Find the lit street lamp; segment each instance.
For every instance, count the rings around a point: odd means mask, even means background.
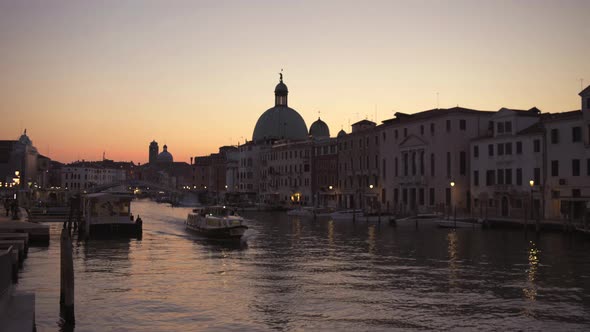
[[[533,207],[534,203],[533,198],[533,193],[535,181],[534,180],[530,180],[529,182],[530,188],[530,210],[531,208],[530,216],[532,221],[534,217],[533,212]]]
[[[454,219],[455,227],[456,229],[456,208],[454,208],[453,200],[452,199],[453,193],[453,189],[455,185],[455,183],[456,182],[452,181],[450,183],[451,188],[450,193],[450,203],[451,211],[452,211],[454,215]]]

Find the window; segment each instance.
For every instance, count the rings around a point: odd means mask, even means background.
[[[465,151],[461,151],[460,154],[460,175],[465,175],[466,173],[466,155]]]
[[[449,187],[445,188],[446,204],[448,206],[452,205],[451,204],[451,188],[447,188]]]
[[[433,123],[430,124],[430,129],[431,135],[434,135],[435,131],[435,124]]]
[[[572,189],[572,197],[580,197],[581,195],[581,190],[579,189]]]
[[[582,134],[581,127],[573,127],[572,130],[572,142],[581,142],[582,138]]]
[[[434,188],[429,188],[429,202],[432,207],[435,203],[435,192]]]
[[[590,108],[590,98],[587,98],[586,101],[586,108]]]
[[[404,137],[407,137],[407,128],[404,128]]]
[[[552,129],[551,132],[551,143],[554,144],[558,144],[559,142],[559,133],[558,129]]]
[[[505,184],[508,185],[512,185],[512,169],[505,169],[504,172],[504,176]]]
[[[572,162],[572,176],[580,176],[580,159],[573,159]]]
[[[462,119],[461,119],[459,123],[460,125],[460,130],[466,130],[466,120]]]
[[[493,156],[494,154],[494,146],[493,144],[489,144],[488,147],[488,154],[489,156]]]
[[[516,171],[516,184],[518,185],[522,185],[522,170],[521,168],[517,168]]]
[[[512,155],[512,144],[513,143],[509,142],[505,144],[505,154],[508,155]]]
[[[398,177],[398,160],[397,156],[394,160],[394,176],[397,177]]]
[[[398,137],[398,132],[397,128],[394,132],[394,138],[397,139]]]
[[[394,203],[396,203],[397,204],[399,200],[399,192],[398,188],[394,188]]]
[[[495,183],[495,171],[493,170],[487,170],[486,173],[486,186],[493,186]]]
[[[451,131],[451,120],[446,120],[446,131],[449,132]]]
[[[416,152],[412,152],[412,158],[411,162],[413,163],[411,163],[412,169],[412,175],[416,175]]]
[[[407,188],[403,188],[402,191],[402,200],[404,204],[407,204],[408,202],[408,193]]]
[[[419,188],[418,194],[419,198],[419,205],[422,206],[424,205],[425,201],[425,195],[424,188]]]
[[[478,158],[479,156],[479,152],[478,145],[474,145],[473,150],[473,152],[474,158]]]
[[[534,143],[534,152],[536,153],[540,152],[540,141],[539,139],[535,139],[533,143]]]
[[[522,143],[521,141],[517,141],[516,144],[516,154],[522,154]]]
[[[430,161],[431,175],[431,176],[435,176],[435,157],[434,153],[431,153]],[[590,158],[589,160],[589,173],[590,171]]]
[[[504,133],[504,123],[502,122],[497,122],[497,133],[499,134]]]
[[[552,160],[551,163],[551,175],[555,177],[559,176],[559,161],[557,160]]]
[[[504,181],[504,170],[502,169],[498,169],[497,172],[497,176],[496,174],[497,179],[497,183],[498,185],[502,185],[505,184]]]
[[[403,155],[404,161],[403,161],[404,163],[404,176],[408,176],[408,153],[404,153],[404,157]]]
[[[497,146],[497,152],[498,156],[504,155],[504,143],[498,143]]]
[[[451,176],[451,152],[447,152],[446,159],[447,157],[447,177],[450,178]]]
[[[479,171],[475,170],[473,174],[473,180],[474,186],[479,186]]]
[[[420,174],[423,176],[425,172],[425,168],[424,164],[425,160],[424,154],[425,154],[423,150],[420,155]]]
[[[505,124],[505,132],[507,133],[511,133],[512,131],[512,123],[510,121],[506,121]]]
[[[420,129],[421,135],[424,135],[424,125],[420,125]]]
[[[382,175],[383,179],[386,179],[386,159],[383,159],[382,162]]]
[[[539,186],[540,184],[540,168],[534,168],[534,176],[533,181],[534,179],[534,184],[535,186]]]

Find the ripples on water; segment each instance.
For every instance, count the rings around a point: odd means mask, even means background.
[[[190,209],[169,207],[149,202],[135,202],[131,208],[144,219],[144,240],[120,240],[80,242],[74,245],[77,331],[135,330],[139,331],[246,330],[347,330],[351,331],[459,329],[468,330],[589,330],[590,324],[590,239],[556,233],[536,236],[519,231],[444,230],[428,225],[391,227],[387,224],[339,222],[294,218],[278,213],[246,213],[250,220],[245,243],[231,244],[207,241],[185,231],[183,223]],[[59,301],[59,225],[53,224],[51,244],[48,248],[31,248],[17,289],[35,291],[37,296],[37,326],[40,331],[58,331]]]

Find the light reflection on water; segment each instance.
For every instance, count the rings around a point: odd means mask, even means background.
[[[387,224],[339,222],[322,219],[291,218],[283,214],[259,213],[246,214],[251,219],[246,242],[230,243],[208,241],[185,231],[183,223],[190,209],[172,208],[147,202],[136,202],[131,208],[144,219],[144,240],[121,240],[80,242],[74,245],[77,331],[128,330],[151,331],[212,330],[369,330],[413,329],[554,330],[581,330],[590,328],[590,245],[588,240],[559,234],[544,234],[532,241],[518,231],[445,230],[429,225],[391,227]],[[41,332],[57,330],[59,294],[59,225],[53,225],[51,246],[47,248],[32,248],[21,275],[19,289],[37,291],[37,324]]]

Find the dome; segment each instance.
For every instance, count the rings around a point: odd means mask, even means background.
[[[310,135],[317,138],[322,137],[330,137],[329,126],[318,117],[318,120],[313,123],[310,127],[309,134]]]
[[[267,139],[290,139],[295,140],[306,139],[308,135],[308,131],[305,122],[298,112],[291,108],[283,105],[278,105],[269,109],[262,114],[258,120],[255,126],[252,140],[255,142]]]
[[[298,112],[288,106],[287,99],[288,91],[287,87],[283,82],[283,77],[281,72],[280,80],[275,89],[275,106],[264,112],[259,118],[254,129],[252,140],[257,142],[269,139],[281,139],[302,140],[307,138],[308,132],[305,122]]]
[[[26,129],[25,129],[23,134],[21,135],[19,139],[19,143],[23,144],[24,145],[32,145],[32,142],[28,136],[27,137]]]
[[[163,150],[159,155],[158,153],[157,160],[159,162],[173,162],[173,156],[167,150],[167,145],[164,145]]]
[[[346,133],[342,128],[337,135],[337,138],[341,138],[347,135],[346,134]]]
[[[275,94],[281,94],[285,95],[288,94],[288,89],[286,85],[281,81],[277,85],[275,88]]]

